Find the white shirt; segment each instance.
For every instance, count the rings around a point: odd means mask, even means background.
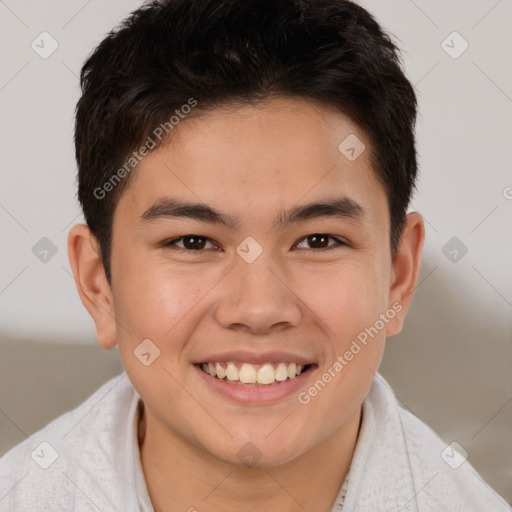
[[[137,434],[139,396],[124,372],[105,384],[77,408],[61,416],[11,450],[0,459],[0,508],[1,512],[86,511],[153,512],[141,465]],[[331,512],[359,512],[508,512],[512,510],[478,475],[467,460],[463,462],[427,425],[401,407],[383,377],[377,374],[363,403],[363,417],[358,440],[349,473]],[[453,466],[461,465],[454,470],[445,460]]]

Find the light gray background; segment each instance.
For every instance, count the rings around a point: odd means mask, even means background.
[[[512,315],[512,239],[511,235],[512,183],[512,68],[510,63],[512,4],[511,0],[451,1],[402,0],[386,1],[375,0],[362,2],[393,35],[402,49],[407,75],[417,88],[420,112],[417,131],[421,176],[412,209],[419,211],[427,222],[427,234],[420,282],[404,332],[389,340],[381,370],[403,404],[435,430],[448,443],[456,441],[469,452],[469,460],[494,489],[512,503]],[[79,300],[69,266],[66,245],[68,227],[83,220],[75,197],[75,167],[73,143],[73,112],[79,94],[78,77],[81,64],[92,49],[123,16],[141,4],[137,1],[54,1],[0,0],[0,180],[0,228],[1,236],[0,297],[1,333],[0,454],[89,396],[102,383],[122,370],[116,351],[104,352],[96,344],[93,324]],[[48,59],[42,59],[30,46],[43,30],[49,32],[60,46]],[[470,46],[455,60],[444,51],[441,43],[456,30]],[[31,251],[41,237],[49,237],[58,252],[44,264]],[[442,253],[443,247],[454,236],[468,248],[464,256],[459,248],[455,263]],[[460,49],[461,40],[451,35],[446,41],[452,53]]]

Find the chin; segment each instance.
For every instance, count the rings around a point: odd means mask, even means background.
[[[273,442],[270,442],[264,438],[256,439],[258,438],[249,439],[245,435],[243,440],[235,440],[223,449],[217,445],[213,447],[206,448],[209,453],[226,464],[242,467],[251,468],[269,468],[279,466],[293,460],[302,454],[304,450],[303,445],[300,450],[293,444],[289,442],[285,444],[283,440],[278,439]]]

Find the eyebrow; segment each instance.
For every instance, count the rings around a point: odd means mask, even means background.
[[[142,222],[150,222],[163,219],[180,218],[185,218],[213,224],[223,225],[231,229],[236,229],[241,223],[239,216],[231,216],[203,203],[192,203],[171,198],[164,198],[157,201],[141,215]],[[353,219],[358,220],[364,216],[365,210],[359,203],[347,197],[341,197],[293,207],[288,210],[279,212],[274,221],[273,227],[282,229],[290,225],[315,219],[324,218]]]

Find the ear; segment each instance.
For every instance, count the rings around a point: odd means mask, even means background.
[[[116,328],[113,298],[110,286],[107,281],[101,259],[99,245],[95,237],[86,225],[80,224],[74,226],[70,231],[68,237],[68,254],[78,292],[82,302],[95,323],[98,342],[105,349],[112,349],[116,344]]]
[[[395,317],[387,324],[386,335],[390,336],[398,334],[402,329],[403,323],[407,312],[413,298],[419,274],[422,253],[425,235],[425,231],[423,219],[419,213],[414,212],[407,215],[406,225],[402,234],[392,266],[392,273],[390,287],[389,303],[396,312]]]

